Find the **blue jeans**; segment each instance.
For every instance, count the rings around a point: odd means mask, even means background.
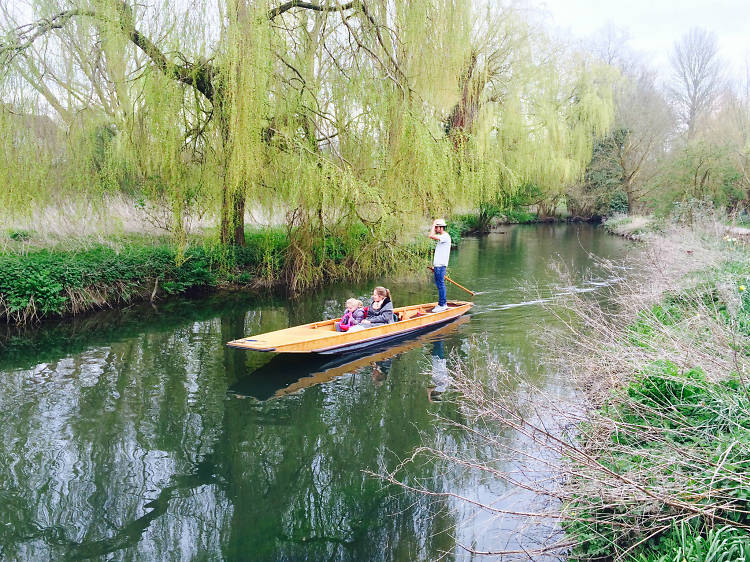
[[[435,283],[437,287],[438,291],[438,306],[445,306],[447,302],[447,298],[445,281],[445,277],[447,266],[435,266],[434,269],[434,275]]]

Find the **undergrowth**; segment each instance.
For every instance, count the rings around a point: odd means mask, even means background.
[[[641,562],[726,561],[750,560],[750,343],[750,296],[747,290],[750,268],[744,248],[724,244],[722,261],[696,274],[674,281],[675,289],[664,292],[653,305],[636,305],[632,320],[623,327],[592,322],[593,336],[581,337],[585,347],[596,345],[602,364],[619,360],[626,365],[623,373],[610,380],[620,380],[601,401],[601,406],[579,427],[575,448],[586,456],[568,455],[569,493],[562,511],[572,516],[563,527],[575,543],[571,558],[587,560],[633,560]]]

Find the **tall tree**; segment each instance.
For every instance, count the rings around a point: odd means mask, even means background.
[[[659,163],[666,153],[667,142],[674,128],[674,120],[672,112],[663,95],[656,86],[654,74],[641,66],[636,74],[625,75],[615,88],[615,120],[617,129],[625,132],[622,142],[616,143],[616,162],[621,171],[622,189],[626,193],[629,210],[634,210],[636,206],[646,194],[652,179],[657,173]]]
[[[672,84],[670,92],[679,116],[686,128],[688,142],[694,138],[699,120],[711,110],[725,83],[723,64],[718,54],[718,49],[715,35],[700,28],[693,28],[675,43],[670,60],[672,68]]]

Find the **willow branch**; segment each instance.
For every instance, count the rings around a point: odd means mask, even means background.
[[[131,10],[124,1],[118,0],[113,3],[120,17],[117,23],[126,37],[147,56],[164,75],[195,88],[207,98],[213,101],[214,89],[211,78],[213,71],[209,63],[179,65],[171,62],[155,44],[135,27]],[[35,40],[53,30],[63,28],[73,17],[89,17],[104,22],[111,22],[111,18],[97,10],[74,9],[61,12],[51,17],[18,27],[15,31],[15,41],[0,44],[0,59],[6,64],[10,63],[14,57],[32,45]]]
[[[72,18],[78,16],[83,16],[96,17],[96,12],[92,10],[73,9],[61,12],[48,18],[45,18],[35,23],[19,26],[15,31],[15,41],[11,41],[6,43],[0,43],[0,57],[7,57],[4,63],[8,64],[20,53],[32,45],[35,40],[46,33],[55,29],[61,29]]]
[[[359,3],[355,0],[342,5],[331,5],[325,6],[299,0],[292,0],[268,11],[268,19],[272,20],[276,17],[294,8],[301,8],[321,12],[332,12],[349,10]]]

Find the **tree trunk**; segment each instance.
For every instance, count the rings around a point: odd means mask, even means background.
[[[245,208],[245,190],[244,188],[233,193],[233,213],[232,218],[233,234],[232,243],[236,246],[244,246],[245,244],[244,222]]]
[[[222,194],[220,214],[220,243],[224,246],[245,246],[244,224],[246,188],[244,184],[236,186],[231,185],[232,179],[229,169],[231,158],[231,153],[234,149],[231,137],[230,123],[226,115],[226,104],[222,88],[216,88],[213,100],[223,145],[223,171]]]

